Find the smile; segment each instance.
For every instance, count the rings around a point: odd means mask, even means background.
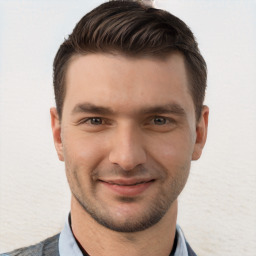
[[[135,186],[140,184],[144,184],[152,181],[154,180],[149,180],[151,181],[144,181],[128,184],[122,183],[108,182],[106,182],[112,185],[125,186]]]
[[[125,196],[132,197],[137,196],[141,194],[146,190],[153,184],[155,180],[153,179],[149,180],[116,180],[106,181],[100,180],[101,183],[106,190],[111,192],[112,193],[117,194],[121,196]]]

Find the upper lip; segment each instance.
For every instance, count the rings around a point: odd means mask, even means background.
[[[153,179],[112,179],[114,180],[110,179],[112,180],[100,180],[100,181],[111,184],[116,185],[126,186],[130,186],[140,184],[150,182],[155,180]]]

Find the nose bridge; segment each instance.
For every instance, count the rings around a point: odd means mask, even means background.
[[[117,127],[113,136],[113,138],[110,152],[109,157],[110,162],[119,165],[122,169],[127,170],[131,170],[138,165],[145,163],[146,159],[146,153],[143,146],[143,142],[141,134],[139,128],[132,124],[124,124]]]

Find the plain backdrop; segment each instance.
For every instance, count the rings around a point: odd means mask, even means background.
[[[179,200],[179,210],[178,221],[193,249],[201,256],[250,256],[255,255],[256,247],[256,14],[256,1],[216,0],[201,1],[197,0],[157,0],[156,7],[166,9],[186,22],[191,28],[197,39],[202,53],[208,65],[208,85],[206,103],[210,108],[210,116],[208,140],[203,155],[199,161],[193,162],[189,180]],[[52,62],[58,47],[83,15],[101,2],[80,0],[73,1],[27,0],[0,0],[0,252],[4,252],[15,248],[32,244],[61,231],[69,210],[70,193],[66,180],[63,163],[59,162],[53,146],[50,124],[49,108],[54,105],[54,99],[52,85]]]

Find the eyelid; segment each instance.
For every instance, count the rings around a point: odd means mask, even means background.
[[[99,125],[104,125],[106,122],[105,123],[106,119],[101,117],[95,116],[91,116],[93,117],[87,117],[82,119],[78,122],[78,126],[80,124],[85,124],[94,125],[90,123],[87,122],[93,119],[99,119],[103,122]]]
[[[90,125],[93,126],[97,126],[97,124],[94,124],[90,123],[90,120],[95,119],[99,119],[103,122],[100,124],[98,124],[98,126],[107,125],[111,125],[113,121],[113,119],[111,122],[111,120],[104,117],[96,116],[89,116],[91,117],[87,117],[83,118],[77,122],[77,125],[84,124]],[[161,115],[155,115],[148,117],[146,120],[145,125],[152,125],[154,121],[154,119],[159,118],[165,119],[166,123],[158,126],[164,126],[177,123],[176,122],[176,120],[174,118]],[[154,125],[156,125],[155,123]]]
[[[169,117],[160,115],[155,115],[153,116],[149,118],[148,117],[149,123],[153,121],[155,120],[153,119],[160,118],[165,119],[166,120],[166,124],[173,123],[175,123],[176,122],[174,118]]]

